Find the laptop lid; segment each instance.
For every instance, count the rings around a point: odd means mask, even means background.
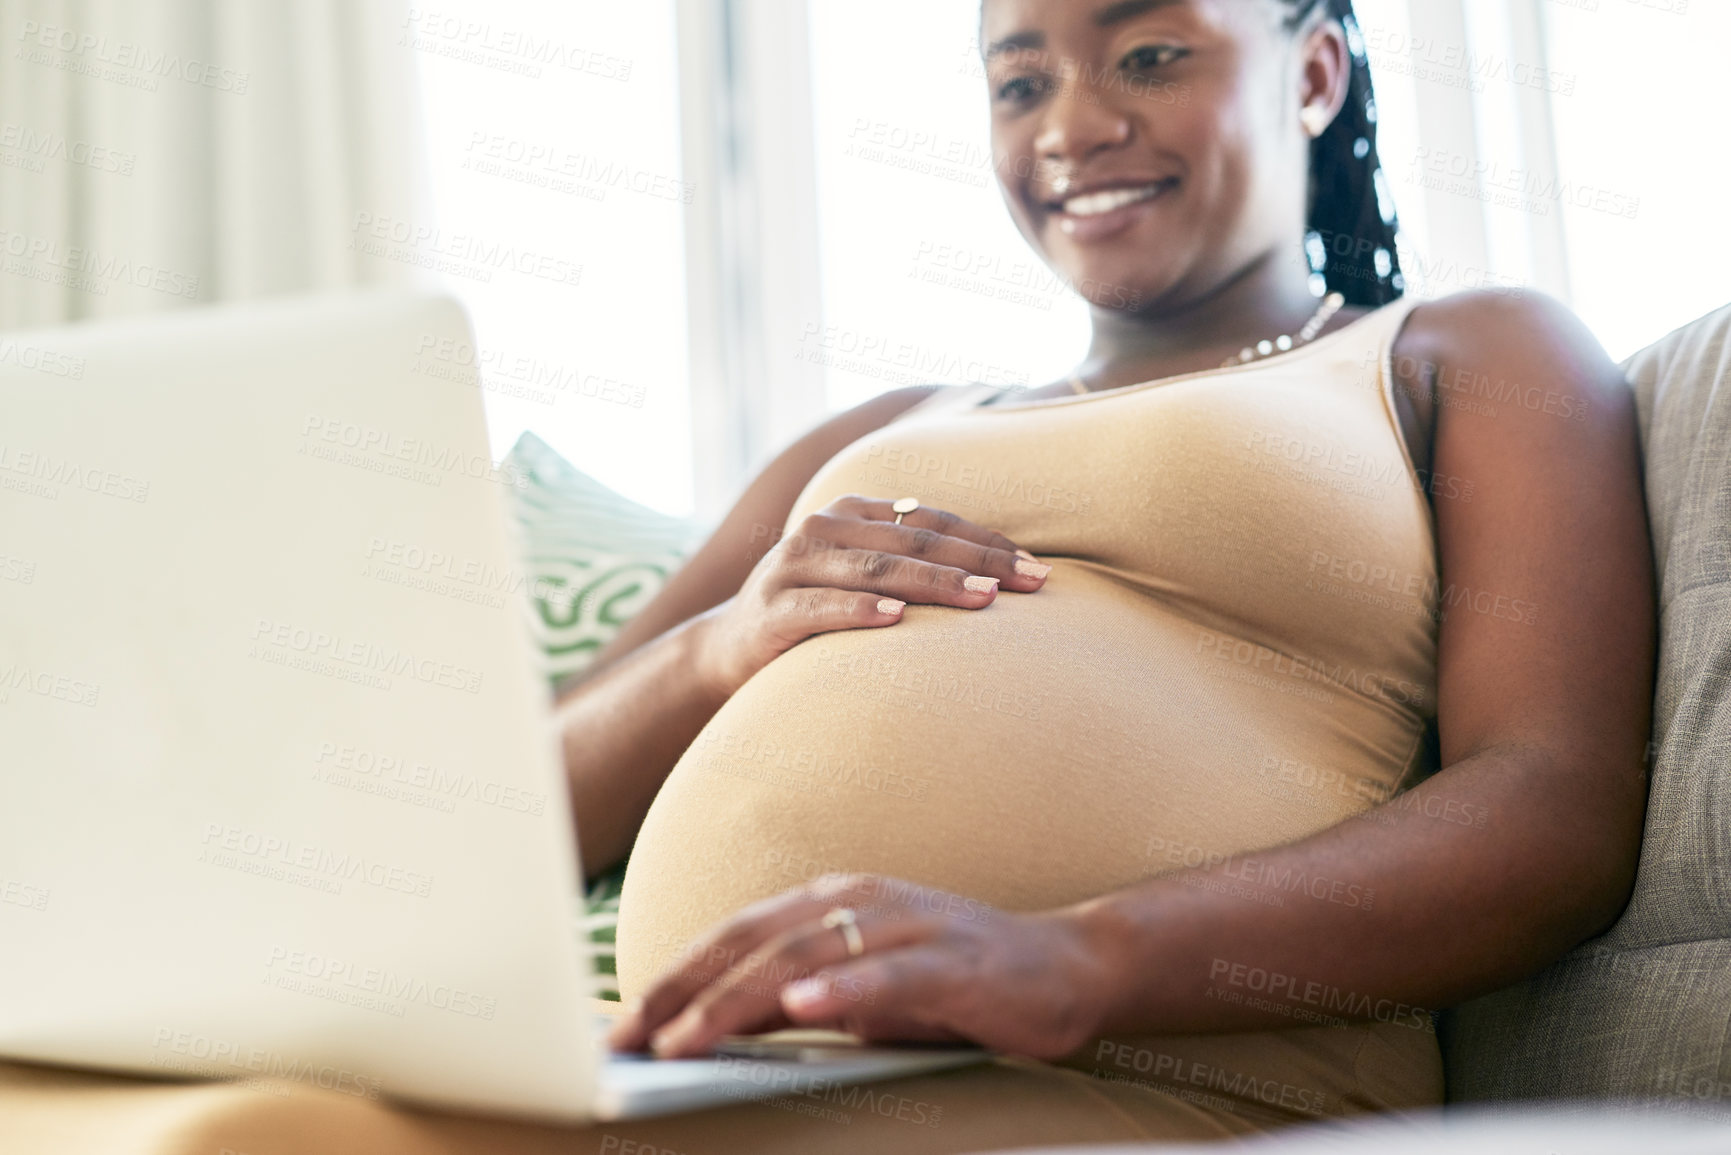
[[[275,1095],[315,1086],[367,1098],[391,1095],[456,1107],[574,1120],[588,1115],[597,1055],[589,1020],[590,964],[575,927],[581,882],[546,686],[529,633],[506,498],[520,479],[489,459],[480,394],[471,382],[429,372],[443,351],[473,341],[459,305],[431,295],[366,293],[203,310],[0,337],[0,990],[0,1055],[137,1072],[240,1077]]]

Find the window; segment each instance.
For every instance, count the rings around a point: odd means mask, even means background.
[[[1731,5],[1707,0],[1549,0],[1543,5],[1553,69],[1562,85],[1553,95],[1561,185],[1553,200],[1560,204],[1574,289],[1573,306],[1619,360],[1731,299],[1731,227],[1727,227],[1731,165],[1725,146],[1724,113],[1731,105],[1731,72],[1725,68],[1724,49],[1731,40]]]
[[[693,504],[684,273],[684,211],[695,191],[681,179],[678,71],[673,0],[575,5],[549,0],[452,0],[411,19],[408,30],[420,62],[431,175],[442,253],[478,246],[516,246],[517,266],[492,270],[447,261],[443,280],[468,306],[478,333],[480,372],[495,455],[502,456],[525,428],[534,432],[582,470],[632,499],[669,513],[688,514]]]
[[[1087,348],[1088,324],[1084,303],[1052,275],[1015,229],[1002,202],[991,163],[987,99],[977,40],[978,0],[879,0],[869,5],[810,0],[822,295],[816,334],[807,340],[826,368],[828,405],[840,409],[902,384],[984,382],[1035,387],[1063,377]]]
[[[1402,221],[1402,260],[1410,292],[1429,298],[1475,288],[1535,287],[1571,304],[1617,359],[1725,302],[1731,231],[1722,225],[1731,161],[1710,128],[1713,115],[1731,105],[1731,77],[1718,58],[1731,36],[1731,6],[1673,0],[1355,0],[1378,90],[1380,150],[1388,186]],[[809,0],[823,292],[821,310],[829,406],[840,409],[902,382],[982,380],[1037,385],[1059,378],[1086,348],[1086,309],[1046,271],[1011,225],[990,170],[986,100],[976,47],[978,0],[888,0],[868,6]]]
[[[1061,378],[1088,346],[1088,308],[1041,263],[1012,225],[993,176],[976,0],[808,0],[803,10],[768,0],[567,5],[553,0],[454,0],[417,31],[439,229],[490,244],[512,244],[582,270],[575,284],[508,271],[445,278],[470,306],[488,362],[482,372],[497,454],[530,428],[584,470],[637,501],[673,513],[719,514],[769,455],[817,418],[903,384],[975,382],[1034,387]],[[1376,81],[1383,176],[1402,221],[1401,257],[1409,292],[1427,298],[1479,287],[1534,286],[1569,302],[1618,358],[1724,302],[1731,233],[1719,220],[1731,166],[1704,121],[1731,102],[1731,80],[1712,49],[1731,38],[1731,8],[1680,0],[1356,0]]]

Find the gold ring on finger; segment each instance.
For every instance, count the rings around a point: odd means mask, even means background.
[[[904,515],[914,512],[920,507],[920,503],[915,497],[905,497],[894,502],[891,508],[895,515],[895,524],[901,524]]]
[[[859,958],[864,952],[863,937],[857,925],[857,914],[852,908],[838,907],[830,910],[822,917],[821,924],[826,929],[838,929],[842,934],[850,958]]]

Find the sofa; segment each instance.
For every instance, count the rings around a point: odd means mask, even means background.
[[[1662,630],[1645,842],[1633,900],[1612,929],[1530,979],[1445,1013],[1441,1028],[1451,1108],[1439,1119],[1376,1119],[1290,1131],[1256,1140],[1255,1149],[1297,1155],[1314,1150],[1461,1152],[1643,1151],[1647,1155],[1731,1150],[1731,692],[1731,306],[1676,331],[1625,364],[1638,399],[1659,583]],[[382,1149],[434,1153],[574,1150],[556,1129],[436,1115],[314,1090],[282,1102],[229,1085],[167,1083],[0,1062],[0,1152],[84,1155],[358,1154]],[[1514,1108],[1514,1114],[1484,1114],[1493,1105]],[[664,551],[678,535],[649,544]],[[643,594],[635,583],[620,598]]]
[[[1653,1099],[1731,1118],[1731,683],[1731,312],[1731,305],[1679,330],[1632,357],[1623,367],[1635,389],[1645,452],[1645,481],[1657,570],[1661,627],[1653,737],[1649,749],[1650,792],[1641,859],[1631,904],[1611,930],[1525,982],[1452,1010],[1441,1029],[1451,1102],[1471,1103],[1552,1100]]]

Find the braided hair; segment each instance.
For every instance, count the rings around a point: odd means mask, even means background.
[[[1376,308],[1402,296],[1405,286],[1396,249],[1398,223],[1391,194],[1378,157],[1376,134],[1378,113],[1364,40],[1350,0],[1278,0],[1288,11],[1286,27],[1295,31],[1320,10],[1344,26],[1351,58],[1351,76],[1345,105],[1329,127],[1311,143],[1309,202],[1305,248],[1312,272],[1312,286],[1319,296],[1329,291],[1342,293],[1348,305]]]

